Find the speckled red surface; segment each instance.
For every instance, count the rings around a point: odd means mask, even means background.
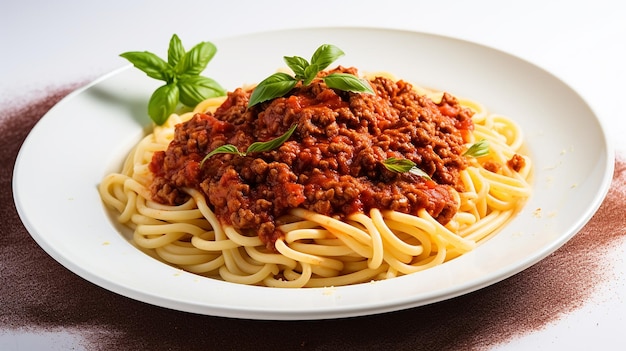
[[[369,349],[417,350],[486,349],[539,329],[584,305],[611,277],[611,267],[602,261],[590,259],[597,250],[605,250],[622,243],[626,236],[626,220],[623,209],[626,202],[626,159],[618,154],[612,186],[604,203],[585,228],[559,250],[530,268],[502,282],[463,296],[427,306],[381,315],[326,321],[254,321],[205,316],[169,310],[141,303],[107,291],[84,280],[67,270],[47,255],[31,238],[23,226],[15,209],[11,188],[12,171],[19,147],[35,123],[57,102],[78,85],[54,89],[22,101],[5,101],[0,104],[0,134],[2,138],[0,153],[0,333],[11,333],[19,330],[36,331],[65,330],[78,334],[86,340],[80,347],[97,350],[130,349],[186,350],[201,349],[296,349],[300,350]]]

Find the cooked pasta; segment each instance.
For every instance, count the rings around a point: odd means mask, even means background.
[[[532,164],[530,157],[524,153],[523,133],[517,124],[507,117],[489,112],[479,102],[467,99],[458,99],[460,106],[471,110],[471,125],[464,135],[463,150],[481,141],[488,142],[489,153],[478,157],[462,155],[466,166],[458,169],[458,183],[447,187],[455,212],[443,221],[425,207],[410,211],[371,206],[343,215],[323,213],[314,207],[297,206],[288,208],[275,222],[277,235],[267,238],[257,235],[254,230],[238,228],[220,215],[222,211],[210,202],[203,188],[180,187],[179,202],[169,205],[155,199],[153,158],[166,150],[176,135],[176,127],[190,121],[198,114],[214,114],[229,98],[214,98],[202,102],[191,112],[172,115],[164,125],[154,127],[153,131],[142,139],[129,154],[120,172],[106,175],[99,188],[103,202],[116,213],[116,220],[133,230],[133,243],[143,250],[150,251],[163,261],[190,272],[235,283],[285,288],[341,286],[406,275],[434,267],[470,251],[498,232],[519,210],[531,193],[530,183]],[[444,94],[413,86],[415,91],[437,105],[445,98]],[[385,81],[395,81],[389,74]]]

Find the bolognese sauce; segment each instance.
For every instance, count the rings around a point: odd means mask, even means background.
[[[369,82],[376,94],[354,93],[330,89],[320,79],[306,86],[298,85],[287,95],[247,108],[251,91],[239,88],[229,93],[224,103],[213,113],[199,113],[187,122],[177,125],[174,137],[167,150],[155,153],[149,167],[155,178],[150,189],[154,200],[165,204],[180,204],[188,198],[182,187],[195,188],[202,192],[222,223],[231,225],[245,233],[256,233],[269,249],[282,234],[278,228],[280,218],[294,208],[299,207],[341,219],[355,212],[368,213],[371,208],[387,209],[413,214],[422,208],[443,225],[449,222],[456,213],[458,205],[451,189],[462,190],[459,178],[459,172],[468,166],[463,154],[469,133],[473,128],[471,110],[461,106],[453,96],[444,93],[442,100],[436,103],[427,97],[419,95],[409,83],[378,77]],[[216,154],[201,162],[209,152],[225,144],[231,144],[244,151],[253,142],[270,140],[283,134],[295,123],[297,127],[288,140],[274,150],[244,155]],[[383,162],[391,157],[410,160],[430,177],[419,176],[409,172],[399,173],[388,170]],[[357,74],[357,69],[340,67],[330,71]]]

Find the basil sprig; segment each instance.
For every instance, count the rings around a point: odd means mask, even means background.
[[[290,127],[290,129],[280,136],[265,142],[255,142],[248,146],[245,152],[242,152],[237,149],[237,147],[231,144],[226,144],[216,148],[206,155],[201,162],[200,166],[208,159],[214,155],[219,154],[232,154],[242,156],[246,156],[251,153],[257,152],[261,152],[270,151],[275,149],[279,147],[289,139],[295,130],[298,124],[295,124]]]
[[[210,42],[202,42],[196,45],[190,51],[185,51],[181,41],[175,33],[170,40],[168,49],[167,62],[153,53],[145,51],[141,52],[133,51],[119,54],[124,58],[131,62],[135,67],[146,73],[150,77],[166,83],[154,91],[148,103],[148,113],[151,119],[158,125],[162,125],[176,109],[179,102],[188,107],[192,107],[204,100],[211,97],[223,96],[227,93],[215,80],[199,75],[204,70],[217,51],[215,45]]]
[[[413,161],[406,159],[402,159],[391,157],[383,161],[383,165],[389,170],[396,173],[403,173],[408,172],[413,174],[424,178],[428,180],[431,180],[430,176],[425,172],[421,169],[417,167]]]
[[[490,153],[489,152],[489,144],[487,140],[483,139],[476,143],[475,143],[468,148],[463,154],[463,156],[476,157],[480,157],[485,156]]]
[[[336,46],[328,44],[322,44],[314,53],[311,58],[310,62],[303,58],[298,56],[285,57],[283,58],[288,67],[293,71],[295,76],[280,72],[273,74],[259,83],[252,93],[248,105],[249,108],[262,102],[283,96],[293,89],[299,81],[305,86],[309,85],[316,78],[317,74],[325,69],[345,53]],[[359,93],[367,93],[374,94],[373,90],[367,81],[351,74],[339,73],[333,73],[321,78],[329,88]]]

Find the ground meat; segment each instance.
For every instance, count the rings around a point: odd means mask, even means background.
[[[489,160],[491,161],[488,161],[483,164],[483,168],[493,173],[500,173],[501,167],[503,166],[499,163],[494,161]]]
[[[220,220],[245,232],[256,233],[271,249],[275,240],[282,235],[275,222],[292,208],[299,207],[341,218],[358,211],[367,212],[372,208],[388,209],[414,214],[423,208],[444,225],[455,215],[457,207],[451,189],[460,189],[459,172],[467,166],[463,153],[465,138],[473,127],[470,110],[462,107],[452,95],[446,94],[438,104],[424,96],[419,96],[408,83],[379,77],[369,82],[377,94],[361,94],[329,89],[320,79],[304,87],[299,85],[285,96],[248,108],[247,104],[251,91],[238,89],[228,94],[226,101],[212,114],[197,114],[191,120],[176,127],[175,137],[166,151],[155,153],[150,168],[154,175],[151,190],[154,200],[172,205],[185,200],[181,187],[192,187],[201,190]],[[295,123],[297,127],[289,140],[275,150],[246,155],[216,154],[201,163],[206,154],[223,144],[233,144],[242,152],[254,141],[266,141],[282,135]],[[407,172],[398,174],[387,169],[382,162],[391,157],[409,159],[429,175],[430,179]],[[356,74],[356,69],[339,67],[332,71]]]
[[[511,159],[507,161],[507,166],[516,172],[518,172],[525,167],[525,160],[521,155],[517,154],[515,154]]]

